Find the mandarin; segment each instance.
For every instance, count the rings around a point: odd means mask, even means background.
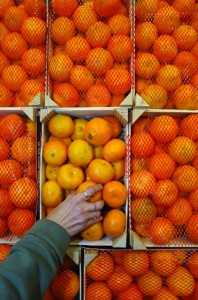
[[[84,180],[85,176],[82,169],[79,167],[72,165],[74,164],[68,163],[63,165],[59,168],[57,175],[57,181],[60,186],[65,189],[70,189],[72,190],[77,188]]]
[[[81,237],[87,241],[96,241],[101,240],[104,235],[104,232],[102,222],[98,222],[98,223],[93,224],[89,226],[82,231],[80,233]]]
[[[111,138],[112,134],[112,129],[109,123],[109,122],[102,118],[96,117],[88,121],[85,128],[85,138],[90,144],[98,146],[101,146],[108,142]]]
[[[124,212],[122,210],[118,209],[112,209],[108,211],[104,217],[103,221],[103,225],[104,233],[108,236],[112,238],[117,238],[121,236],[124,232],[126,227],[126,216]]]
[[[91,180],[97,183],[104,184],[112,180],[114,176],[114,170],[111,164],[107,161],[103,159],[97,158],[95,159],[94,159],[89,163],[87,171],[89,176]]]
[[[57,182],[56,180],[51,179],[43,183],[41,188],[42,200],[43,205],[50,208],[53,208],[60,204],[63,200],[63,190]]]
[[[123,206],[126,202],[128,193],[127,190],[126,186],[119,181],[117,181],[113,180],[115,181],[110,181],[105,184],[104,185],[102,192],[102,198],[107,205],[112,208],[117,208]]]
[[[127,147],[126,142],[120,139],[113,139],[111,138],[103,147],[102,151],[102,155],[104,159],[112,163],[118,161],[119,161],[125,158],[126,156],[127,151]]]

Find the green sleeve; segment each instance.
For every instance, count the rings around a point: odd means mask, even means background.
[[[13,246],[8,257],[4,262],[0,264],[0,299],[7,300],[40,300],[45,292],[51,281],[56,274],[58,268],[61,264],[67,248],[69,245],[70,239],[66,231],[60,226],[54,222],[49,220],[41,220],[36,222],[32,229],[18,242]]]

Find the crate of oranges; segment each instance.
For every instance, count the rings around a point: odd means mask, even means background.
[[[0,243],[14,243],[20,239],[32,226],[35,223],[39,206],[38,201],[37,174],[37,124],[36,120],[37,114],[37,110],[32,108],[22,109],[17,109],[13,108],[5,109],[0,109],[0,147],[1,151],[0,156]]]
[[[198,300],[198,252],[194,250],[184,250],[180,249],[176,250],[115,250],[95,249],[95,251],[85,248],[83,251],[83,276],[81,276],[83,282],[82,299],[90,300],[93,299],[106,299],[111,300],[116,299],[120,300],[133,299],[144,300],[148,299],[155,300],[174,300],[178,299],[183,300],[189,299],[194,300]]]
[[[96,111],[89,107],[89,111],[78,108],[74,110],[56,108],[49,108],[40,110],[40,115],[42,126],[41,159],[41,171],[40,188],[42,203],[43,217],[66,198],[72,191],[78,193],[82,192],[89,186],[99,183],[103,185],[103,190],[90,199],[91,203],[102,199],[106,202],[102,212],[103,216],[103,220],[87,228],[77,236],[72,239],[72,245],[101,245],[125,247],[127,241],[128,189],[128,159],[127,155],[128,149],[128,110],[123,108],[118,110],[111,108]]]
[[[20,1],[10,0],[8,1],[2,1],[0,5],[0,62],[0,92],[1,96],[0,103],[0,107],[17,107],[36,106],[40,106],[44,105],[45,84],[46,56],[46,36],[47,32],[46,15],[47,8],[45,0],[30,0]]]
[[[198,84],[198,25],[197,0],[153,0],[149,1],[143,0],[139,0],[135,2],[135,81],[135,89],[137,96],[135,106],[142,106],[148,105],[152,109],[161,109],[198,110],[198,100],[196,95]]]
[[[134,81],[132,57],[134,43],[133,34],[134,26],[132,26],[133,15],[132,12],[132,2],[129,0],[120,0],[112,1],[108,0],[103,2],[97,0],[91,1],[76,0],[68,1],[53,0],[49,2],[49,25],[47,94],[45,105],[47,107],[59,106],[60,107],[75,107],[84,106],[89,107],[132,106],[132,99],[134,91]]]
[[[197,205],[198,201],[198,166],[197,162],[198,156],[197,146],[198,136],[198,114],[194,111],[190,111],[186,112],[173,110],[162,110],[157,112],[155,109],[140,110],[141,109],[132,111],[131,139],[130,146],[131,144],[130,199],[129,204],[131,227],[132,232],[131,237],[131,246],[138,246],[138,240],[142,247],[195,247],[198,243],[198,209]]]

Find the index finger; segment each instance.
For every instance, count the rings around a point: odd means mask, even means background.
[[[82,192],[78,194],[76,194],[76,197],[78,201],[85,201],[89,200],[89,198],[93,196],[98,192],[102,190],[103,186],[100,184],[96,184],[94,185],[89,187]]]

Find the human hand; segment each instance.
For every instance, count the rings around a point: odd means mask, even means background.
[[[71,237],[79,233],[84,229],[93,224],[101,221],[102,219],[101,214],[101,210],[104,205],[104,201],[100,200],[94,203],[91,203],[87,201],[89,198],[102,189],[102,185],[97,184],[88,188],[83,192],[78,194],[72,193],[60,204],[49,213],[46,218],[53,221],[57,223],[65,229],[69,235]]]

